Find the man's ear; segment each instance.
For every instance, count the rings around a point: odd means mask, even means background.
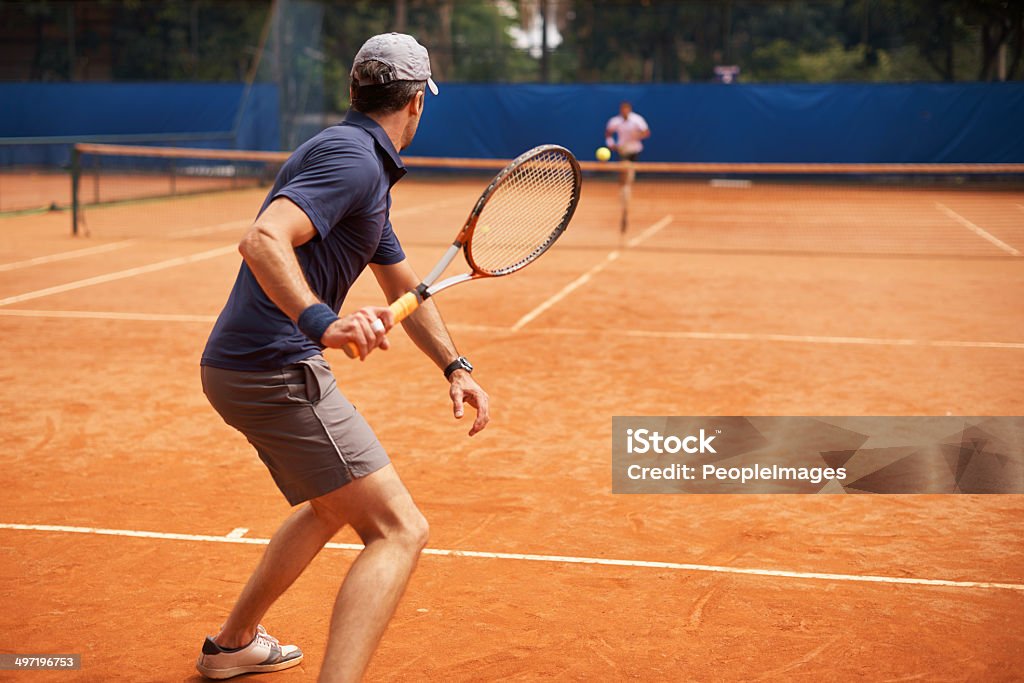
[[[425,104],[425,91],[421,90],[410,100],[409,107],[409,113],[413,116],[419,116],[423,111]]]

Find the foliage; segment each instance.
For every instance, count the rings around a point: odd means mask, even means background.
[[[1005,0],[603,0],[278,0],[278,6],[314,5],[319,19],[315,26],[294,28],[290,36],[296,61],[321,70],[334,107],[345,105],[349,61],[366,36],[389,30],[409,31],[430,47],[438,81],[535,81],[544,73],[557,82],[676,82],[712,80],[716,64],[739,64],[742,81],[815,81],[994,80],[1003,64],[1006,78],[1024,78],[1024,1]],[[12,62],[3,66],[5,79],[243,80],[253,62],[271,6],[271,0],[25,0],[21,2],[0,1],[0,33]],[[536,54],[515,45],[510,29],[527,27],[545,6],[562,39],[549,52],[545,73]]]

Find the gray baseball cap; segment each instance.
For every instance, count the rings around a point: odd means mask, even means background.
[[[431,77],[430,63],[427,49],[409,35],[392,32],[373,36],[364,43],[354,58],[351,75],[359,85],[369,85],[386,83],[396,80],[427,81],[427,86],[434,95],[438,95],[438,89]],[[367,61],[379,61],[391,67],[392,73],[383,75],[374,81],[357,78],[356,67]]]

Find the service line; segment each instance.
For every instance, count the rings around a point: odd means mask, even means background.
[[[99,284],[115,281],[205,260],[228,254],[235,251],[237,247],[233,244],[185,256],[178,257],[142,266],[131,268],[71,282],[0,299],[0,306],[4,306],[75,290]]]
[[[4,264],[0,264],[0,272],[30,267],[100,254],[144,243],[143,238],[133,238],[85,248],[66,251]],[[238,220],[229,222],[172,232],[162,237],[163,239],[176,240],[242,228],[252,223],[252,220]]]
[[[71,250],[8,263],[0,264],[0,272],[67,260],[108,252],[127,247],[138,242],[136,238],[80,249]]]
[[[975,340],[942,340],[811,335],[792,335],[768,333],[618,329],[594,329],[548,327],[544,328],[531,328],[532,332],[557,336],[582,336],[586,337],[607,336],[647,339],[668,339],[741,342],[767,342],[838,345],[985,349],[1024,350],[1024,342]],[[0,317],[115,320],[151,322],[212,323],[217,319],[215,315],[142,313],[136,312],[5,309],[0,309]],[[453,331],[474,332],[492,335],[510,334],[510,327],[464,323],[451,323],[447,325]]]
[[[958,213],[940,203],[936,202],[935,206],[943,212],[949,217],[963,226],[991,243],[1002,250],[1014,256],[1020,256],[1021,252],[1010,245],[1004,242]]]
[[[100,254],[124,248],[147,241],[142,238],[133,238],[101,245],[55,253],[0,265],[1,272]],[[156,236],[149,241],[157,241],[161,239],[176,240],[245,228],[253,223],[253,219],[241,219],[216,224],[185,229]],[[464,203],[463,200],[444,200],[411,207],[390,212],[393,217],[420,213],[450,206],[459,203]]]
[[[622,253],[618,250],[613,250],[605,258],[579,277],[566,285],[560,290],[522,317],[511,327],[511,331],[516,332],[561,301],[574,291],[589,282],[591,278],[619,258]],[[625,245],[626,249],[635,247],[670,224],[673,218],[670,214],[661,219],[645,229]]]

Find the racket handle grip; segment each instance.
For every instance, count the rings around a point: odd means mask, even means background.
[[[405,294],[390,304],[389,307],[394,317],[394,321],[396,325],[417,310],[422,301],[419,294],[415,290]],[[358,348],[351,342],[342,347],[347,356],[354,359],[358,357]],[[384,331],[383,323],[378,319],[373,322],[372,329],[377,332]]]
[[[394,317],[395,324],[397,324],[406,318],[418,309],[422,302],[422,299],[417,291],[410,291],[392,302],[389,307]]]

